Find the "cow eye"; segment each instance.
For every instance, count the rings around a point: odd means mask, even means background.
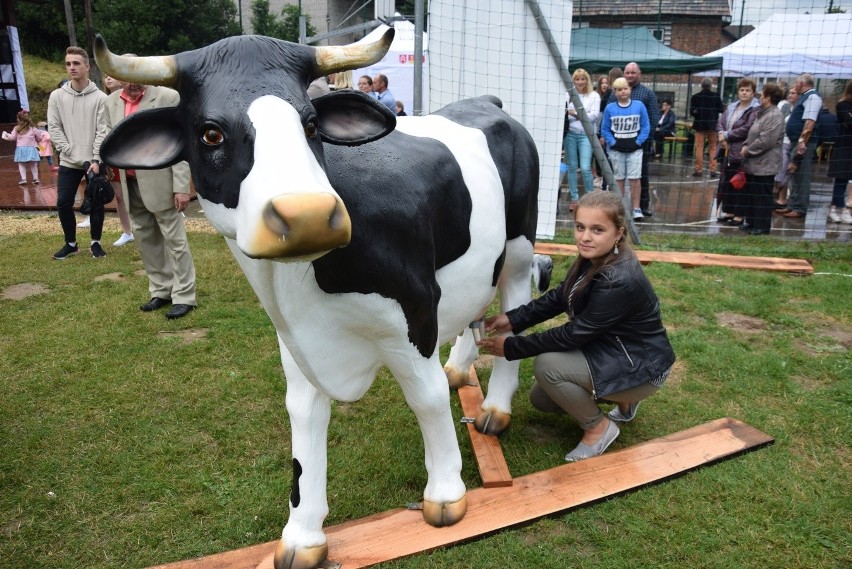
[[[305,133],[308,138],[315,138],[317,134],[317,128],[315,123],[311,121],[311,122],[306,123],[305,128],[304,126]]]
[[[206,145],[211,146],[217,146],[222,144],[224,140],[224,136],[220,129],[212,126],[209,126],[204,128],[202,135],[202,140]]]

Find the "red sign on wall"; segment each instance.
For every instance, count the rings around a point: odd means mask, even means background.
[[[399,62],[402,64],[413,64],[415,60],[414,54],[399,54]],[[422,57],[422,62],[425,63],[425,54]]]

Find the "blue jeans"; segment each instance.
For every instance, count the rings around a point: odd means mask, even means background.
[[[563,142],[568,172],[569,189],[572,201],[576,201],[579,199],[577,171],[578,166],[583,177],[584,193],[593,191],[593,177],[591,171],[592,147],[585,133],[580,134],[569,131]]]

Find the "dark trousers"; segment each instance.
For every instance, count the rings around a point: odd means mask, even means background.
[[[741,168],[741,162],[738,160],[730,160],[725,158],[720,161],[721,170],[717,194],[717,201],[721,203],[723,213],[729,215],[741,217],[745,214],[745,208],[743,194],[744,190],[735,190],[730,184],[730,179]]]
[[[771,219],[774,208],[773,190],[774,186],[774,175],[766,175],[766,176],[746,174],[746,186],[743,190],[743,199],[746,219],[753,229],[769,230],[771,226]]]
[[[57,186],[57,207],[59,219],[63,230],[65,241],[71,243],[76,241],[76,220],[73,209],[75,199],[79,185],[85,174],[85,170],[60,166],[58,173]],[[90,233],[93,241],[101,239],[104,220],[104,208],[103,207],[93,210],[90,216]]]
[[[640,207],[643,213],[649,211],[650,198],[649,187],[649,164],[651,155],[647,144],[642,155],[642,160],[640,184],[641,186],[640,203]]]

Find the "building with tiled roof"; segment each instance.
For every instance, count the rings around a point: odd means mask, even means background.
[[[573,23],[574,27],[617,28],[632,26],[643,26],[660,35],[661,40],[672,48],[697,55],[703,55],[720,48],[722,44],[722,28],[731,23],[731,11],[727,0],[574,0],[573,5]]]

